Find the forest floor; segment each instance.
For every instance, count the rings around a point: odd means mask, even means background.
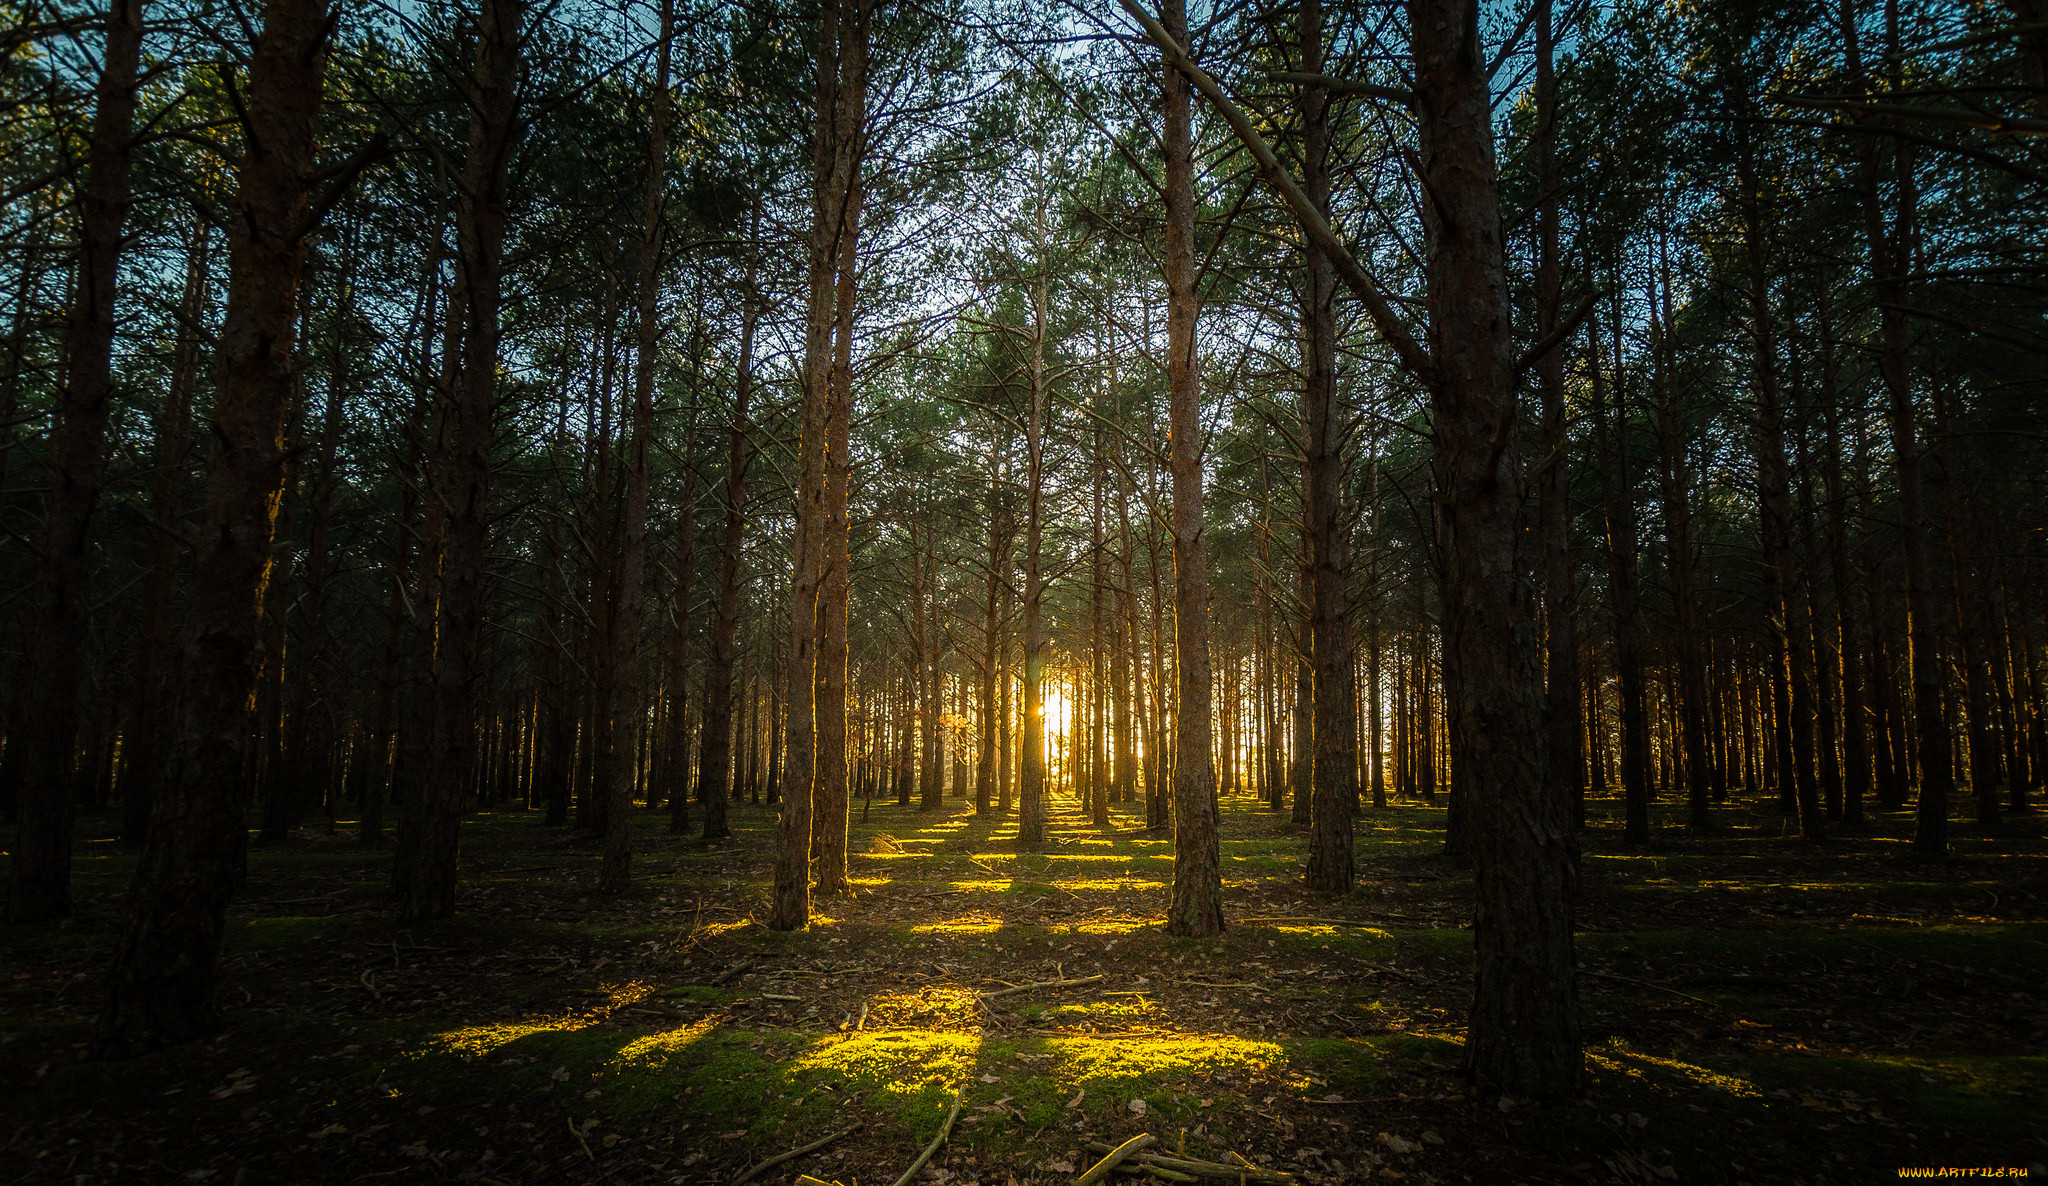
[[[1958,818],[1950,860],[1911,860],[1903,812],[1811,846],[1777,813],[1722,807],[1716,832],[1694,836],[1667,814],[1648,852],[1623,848],[1612,801],[1594,803],[1578,910],[1589,1093],[1569,1106],[1473,1097],[1458,1074],[1471,959],[1469,870],[1441,856],[1441,808],[1402,804],[1360,819],[1357,891],[1339,899],[1302,890],[1303,837],[1285,821],[1233,796],[1223,807],[1226,936],[1206,943],[1168,938],[1160,928],[1172,850],[1121,810],[1108,834],[1056,803],[1053,843],[1026,855],[958,799],[932,814],[881,802],[855,813],[852,899],[823,901],[807,934],[765,929],[775,820],[767,807],[735,807],[733,840],[717,847],[665,835],[665,817],[641,816],[633,893],[596,895],[597,847],[520,810],[483,812],[466,824],[460,914],[446,923],[398,927],[385,891],[390,856],[318,827],[250,854],[249,887],[233,907],[222,991],[229,1029],[212,1041],[114,1065],[84,1057],[134,858],[109,839],[82,845],[76,918],[58,928],[0,928],[0,1182],[480,1182],[732,1183],[765,1158],[827,1137],[828,1144],[751,1178],[887,1186],[905,1171],[964,1093],[957,1122],[919,1181],[957,1186],[1071,1181],[1111,1144],[1145,1132],[1189,1158],[1282,1170],[1303,1182],[1824,1183],[1898,1180],[1900,1166],[2048,1168],[2048,851],[2041,815],[2018,817],[1987,837]]]

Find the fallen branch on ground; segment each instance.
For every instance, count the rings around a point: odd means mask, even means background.
[[[963,1079],[956,1090],[956,1096],[950,1111],[937,1134],[900,1178],[895,1181],[894,1186],[906,1186],[924,1166],[948,1136],[961,1108],[967,1081]]]
[[[1291,1174],[1244,1165],[1235,1166],[1179,1156],[1143,1151],[1132,1155],[1128,1160],[1146,1166],[1206,1178],[1247,1183],[1258,1183],[1262,1186],[1294,1186],[1299,1180]],[[1100,1152],[1109,1151],[1112,1147],[1105,1142],[1093,1141],[1085,1143],[1088,1150]]]
[[[763,1160],[734,1180],[732,1186],[738,1186],[766,1170],[818,1149],[849,1134],[861,1126],[857,1122],[852,1125],[810,1143]]]
[[[1075,979],[1065,979],[1025,984],[981,994],[982,999],[992,999],[1038,989],[1071,987],[1104,981],[1105,975],[1099,975]]]
[[[1104,1179],[1108,1173],[1127,1157],[1155,1142],[1157,1137],[1149,1133],[1141,1133],[1110,1150],[1103,1158],[1076,1179],[1075,1186],[1093,1186]]]

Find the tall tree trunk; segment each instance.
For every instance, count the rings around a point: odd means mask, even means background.
[[[1421,177],[1431,200],[1423,202],[1439,544],[1443,559],[1442,616],[1453,767],[1475,786],[1470,841],[1476,864],[1475,987],[1467,1042],[1468,1066],[1479,1081],[1516,1095],[1550,1099],[1575,1092],[1582,1073],[1572,940],[1575,862],[1565,788],[1545,776],[1536,604],[1521,555],[1525,487],[1513,436],[1515,384],[1488,81],[1474,0],[1409,0]]]
[[[805,326],[790,610],[785,785],[779,822],[771,929],[798,930],[809,925],[811,831],[818,773],[816,699],[820,594],[824,578],[829,428],[839,242],[844,231],[851,146],[840,140],[843,40],[850,39],[841,0],[828,0],[822,5],[816,67],[812,212],[808,301]]]
[[[49,478],[31,623],[17,693],[26,697],[19,734],[24,747],[18,833],[13,846],[4,916],[9,923],[42,922],[71,914],[71,845],[76,806],[73,764],[86,662],[94,515],[100,496],[106,460],[105,431],[111,408],[111,364],[123,230],[130,205],[131,149],[145,0],[111,0],[77,215],[78,241],[74,294],[65,327],[64,380],[56,395],[49,445]]]
[[[1898,501],[1899,542],[1908,611],[1909,659],[1920,783],[1913,849],[1924,856],[1945,856],[1948,805],[1954,788],[1950,728],[1942,702],[1942,679],[1948,660],[1929,550],[1920,440],[1913,403],[1904,288],[1900,276],[1913,230],[1914,182],[1909,151],[1900,147],[1899,207],[1894,225],[1888,229],[1879,190],[1877,151],[1873,136],[1858,136],[1857,188],[1862,212],[1871,281],[1876,297],[1880,326],[1879,370],[1887,393],[1887,416]],[[1844,0],[1842,11],[1848,73],[1854,86],[1867,92],[1852,0]]]
[[[488,540],[489,487],[500,337],[499,314],[508,205],[509,159],[518,137],[515,109],[524,0],[482,0],[479,12],[475,71],[469,84],[468,146],[457,216],[458,265],[457,298],[464,304],[461,371],[450,410],[454,420],[438,498],[446,506],[446,537],[441,549],[436,647],[432,667],[429,753],[421,792],[401,816],[401,829],[413,834],[399,845],[410,860],[398,871],[403,921],[449,918],[454,912],[461,813],[476,759],[475,725]]]
[[[1304,449],[1303,510],[1310,577],[1310,626],[1314,689],[1314,710],[1310,836],[1306,881],[1311,890],[1346,894],[1354,887],[1353,812],[1357,797],[1356,730],[1350,674],[1351,645],[1347,625],[1348,559],[1341,518],[1344,425],[1336,401],[1335,271],[1326,251],[1312,239],[1304,239],[1303,330],[1302,338]],[[1298,99],[1303,123],[1303,191],[1319,213],[1328,218],[1330,200],[1328,94],[1321,84],[1302,86]],[[1324,58],[1321,0],[1303,0],[1300,13],[1302,72],[1320,77]]]
[[[867,65],[871,0],[857,0],[850,8],[840,53],[835,119],[840,191],[837,197],[839,220],[835,244],[836,280],[832,364],[826,411],[826,481],[822,549],[816,718],[818,751],[813,830],[817,892],[826,897],[842,897],[852,892],[847,869],[847,833],[850,811],[847,744],[848,602],[851,582],[848,505],[855,307],[858,291],[858,250],[864,190],[861,175],[865,146]]]
[[[95,1044],[104,1057],[125,1057],[196,1037],[215,1025],[214,986],[238,851],[244,843],[251,702],[264,661],[260,612],[271,561],[272,530],[284,474],[283,428],[293,391],[294,324],[307,235],[314,226],[308,199],[330,21],[323,0],[268,0],[249,68],[248,143],[233,205],[228,303],[220,340],[221,381],[213,418],[218,447],[209,477],[204,527],[197,541],[191,608],[184,638],[187,685],[181,724],[135,876],[130,917],[114,958]]]
[[[1809,841],[1823,838],[1825,830],[1813,760],[1813,711],[1809,640],[1792,543],[1790,468],[1786,448],[1775,317],[1770,301],[1768,244],[1761,182],[1745,141],[1737,163],[1737,180],[1741,190],[1756,397],[1756,460],[1758,475],[1760,528],[1773,647],[1772,683],[1790,685],[1779,695],[1780,793],[1795,802],[1803,837]]]
[[[630,440],[626,447],[623,518],[621,523],[614,628],[610,637],[612,678],[611,702],[603,707],[615,730],[639,719],[643,709],[644,679],[642,648],[647,507],[649,493],[648,450],[654,416],[654,366],[660,341],[659,296],[662,256],[665,249],[665,206],[669,74],[672,60],[673,4],[662,0],[655,73],[650,92],[650,123],[636,311],[636,358]],[[611,762],[599,891],[613,895],[629,886],[632,845],[631,791],[635,780],[634,754],[630,732],[626,738],[614,737],[610,754],[599,757]]]
[[[1600,473],[1609,567],[1609,582],[1622,731],[1622,778],[1625,802],[1625,841],[1638,847],[1650,843],[1649,803],[1651,772],[1637,562],[1636,518],[1628,449],[1628,417],[1621,361],[1621,330],[1618,308],[1615,319],[1611,375],[1603,359],[1597,320],[1592,338],[1591,387],[1595,416],[1604,455]],[[1614,406],[1611,423],[1606,398],[1610,382],[1614,389]]]
[[[1544,456],[1536,470],[1542,543],[1547,679],[1543,721],[1548,777],[1568,794],[1574,826],[1583,826],[1586,784],[1577,628],[1578,598],[1572,560],[1569,447],[1565,401],[1563,343],[1536,360],[1535,377],[1541,408],[1541,446]],[[1562,297],[1559,192],[1561,188],[1556,151],[1557,108],[1552,0],[1537,0],[1536,142],[1538,178],[1537,334],[1547,342],[1558,327]]]
[[[726,512],[720,548],[719,577],[704,684],[705,705],[699,757],[699,798],[704,806],[703,840],[718,841],[730,836],[726,820],[729,795],[733,728],[733,686],[737,654],[748,471],[751,459],[750,422],[753,341],[758,318],[756,283],[757,258],[750,251],[741,298],[741,327],[725,489]]]
[[[171,698],[166,696],[167,665],[172,641],[172,614],[183,550],[180,539],[185,495],[191,482],[189,467],[193,397],[199,375],[203,319],[210,300],[210,229],[203,217],[195,217],[187,245],[185,282],[178,310],[178,336],[172,354],[170,381],[156,421],[149,510],[154,529],[150,535],[137,635],[130,731],[123,744],[127,765],[124,778],[122,836],[125,843],[141,844],[147,830],[153,793],[161,777],[166,713]]]
[[[1220,897],[1220,857],[1212,805],[1216,782],[1211,747],[1211,681],[1208,615],[1209,588],[1204,536],[1196,279],[1194,174],[1191,129],[1191,83],[1186,75],[1169,64],[1163,67],[1165,240],[1164,263],[1168,323],[1167,372],[1175,598],[1177,702],[1173,791],[1175,851],[1172,897],[1165,926],[1169,934],[1206,938],[1224,929]],[[1185,0],[1164,0],[1160,22],[1176,45],[1187,45]]]
[[[1042,514],[1046,388],[1045,336],[1048,331],[1047,288],[1041,259],[1040,273],[1031,290],[1033,324],[1025,422],[1026,472],[1025,582],[1022,608],[1023,692],[1019,730],[1021,735],[1018,846],[1028,848],[1044,844],[1047,834],[1045,791],[1045,734],[1043,684],[1047,642],[1043,623]]]
[[[1660,238],[1658,261],[1660,269],[1651,298],[1653,311],[1653,385],[1658,397],[1655,418],[1660,465],[1659,492],[1666,537],[1667,568],[1670,580],[1679,682],[1681,726],[1684,746],[1689,826],[1700,830],[1711,825],[1708,708],[1709,693],[1701,652],[1695,547],[1693,543],[1691,498],[1692,475],[1687,453],[1689,440],[1675,372],[1675,321],[1672,310],[1667,244]]]

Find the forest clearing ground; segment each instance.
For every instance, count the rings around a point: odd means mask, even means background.
[[[1359,889],[1339,900],[1300,889],[1303,839],[1281,818],[1233,795],[1222,810],[1227,935],[1210,943],[1168,938],[1160,928],[1172,848],[1121,811],[1105,834],[1058,800],[1052,844],[1028,854],[959,799],[932,814],[882,801],[854,812],[851,900],[817,900],[810,933],[765,930],[773,810],[735,806],[731,843],[667,837],[663,815],[641,815],[635,891],[617,900],[595,895],[596,846],[517,809],[483,812],[467,824],[459,917],[401,929],[385,896],[390,854],[310,826],[285,847],[251,849],[249,887],[233,909],[223,991],[230,1029],[214,1041],[116,1065],[82,1058],[133,859],[110,841],[88,842],[78,864],[78,916],[59,928],[0,927],[0,1182],[730,1182],[764,1158],[850,1128],[844,1137],[752,1179],[892,1183],[935,1133],[964,1082],[961,1119],[920,1180],[958,1185],[1070,1181],[1110,1144],[1146,1131],[1204,1161],[1240,1156],[1307,1181],[1821,1183],[1893,1180],[1900,1165],[2034,1165],[2048,1162],[2048,854],[2040,815],[2011,818],[1990,838],[1957,821],[1953,858],[1932,865],[1907,858],[1908,815],[1879,813],[1865,831],[1806,847],[1777,813],[1726,806],[1720,831],[1693,837],[1669,816],[1649,852],[1621,848],[1613,801],[1593,803],[1579,913],[1589,1097],[1556,1109],[1469,1095],[1457,1073],[1470,967],[1470,872],[1441,856],[1441,803],[1367,811],[1359,821]],[[988,996],[1011,986],[1062,980],[1084,983]]]

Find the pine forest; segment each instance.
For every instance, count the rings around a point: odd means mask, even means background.
[[[1126,1182],[1789,1186],[2048,1175],[2048,0],[0,0],[0,1183],[537,1183],[1005,1186]]]

